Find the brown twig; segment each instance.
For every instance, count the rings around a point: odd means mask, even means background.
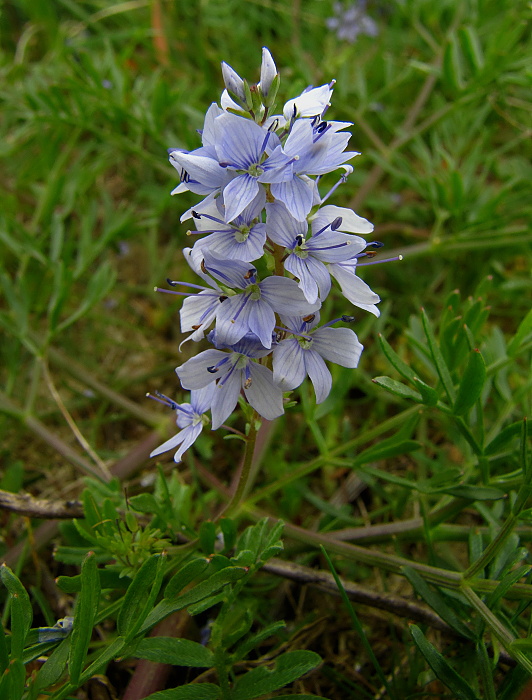
[[[78,518],[83,517],[83,510],[81,504],[77,501],[56,501],[44,499],[38,499],[27,493],[16,494],[0,490],[0,507],[17,513],[26,516],[44,519],[61,519]]]

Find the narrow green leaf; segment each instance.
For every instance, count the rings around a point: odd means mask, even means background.
[[[531,567],[527,565],[523,565],[505,575],[496,588],[489,596],[486,601],[486,605],[492,610],[505,595],[508,590],[516,583],[530,572]]]
[[[130,640],[141,626],[152,607],[162,582],[162,566],[166,556],[162,554],[154,554],[143,563],[127,590],[117,617],[117,630],[120,635]]]
[[[30,695],[30,700],[34,700],[46,689],[56,684],[65,673],[70,649],[70,637],[59,644],[41,667],[31,688]]]
[[[501,452],[507,448],[515,437],[521,434],[522,426],[522,420],[513,423],[505,427],[488,445],[483,452],[487,457]]]
[[[222,518],[219,522],[224,538],[224,547],[223,551],[227,552],[232,550],[235,544],[237,536],[237,529],[234,520],[227,518]]]
[[[446,46],[444,52],[442,68],[444,78],[446,83],[456,91],[459,92],[463,90],[464,86],[460,52],[457,36],[453,33]]]
[[[146,631],[163,619],[175,612],[212,595],[225,586],[240,579],[248,573],[247,569],[239,567],[228,567],[217,572],[212,576],[177,598],[171,599],[165,598],[149,613],[142,626],[141,631]]]
[[[79,681],[83,665],[89,646],[92,635],[94,623],[97,613],[99,601],[100,586],[95,553],[89,551],[83,563],[81,573],[81,591],[78,598],[75,610],[73,627],[70,639],[69,670],[71,682],[76,685]]]
[[[464,622],[460,619],[448,605],[444,598],[437,591],[430,587],[420,575],[415,570],[410,567],[403,567],[402,571],[414,589],[423,600],[453,629],[464,638],[471,639],[475,639],[474,635]]]
[[[179,639],[171,637],[150,637],[142,640],[136,648],[133,654],[135,658],[145,659],[156,662],[179,666],[208,668],[213,667],[215,662],[213,653],[203,645],[186,639]]]
[[[464,26],[459,29],[458,33],[464,57],[469,65],[469,67],[474,74],[478,72],[484,67],[484,58],[482,49],[478,35],[473,26]]]
[[[177,595],[190,583],[204,574],[209,566],[209,561],[204,558],[198,558],[188,562],[171,578],[166,587],[164,593],[164,598],[173,598]]]
[[[192,604],[188,606],[188,613],[192,616],[203,613],[205,611],[226,600],[226,594],[225,590],[223,590],[217,594],[208,597],[196,603]]]
[[[400,435],[396,435],[389,438],[385,439],[361,452],[355,457],[354,464],[359,465],[388,458],[410,453],[423,447],[418,441],[401,439]]]
[[[322,662],[319,655],[308,650],[289,652],[283,654],[277,658],[274,668],[270,669],[262,666],[254,669],[245,674],[235,682],[233,690],[233,700],[250,700],[275,691],[294,681],[315,668]]]
[[[382,352],[389,361],[401,376],[412,382],[415,380],[416,376],[414,372],[397,354],[382,335],[379,333],[378,337]]]
[[[386,690],[390,700],[395,700],[395,696],[386,678],[386,676],[376,656],[364,630],[352,605],[348,597],[343,584],[337,573],[330,557],[324,546],[320,546],[320,549],[325,558],[333,576],[343,602],[351,618],[352,625],[362,642],[364,648],[370,659],[381,682]]]
[[[20,581],[12,571],[4,563],[0,568],[0,577],[3,583],[9,592],[11,605],[11,659],[21,658],[22,656],[25,640],[30,629],[33,616],[32,608],[29,596],[26,590]]]
[[[385,376],[379,376],[372,379],[372,382],[380,386],[390,392],[402,398],[410,399],[418,403],[423,403],[423,398],[421,394],[402,383]]]
[[[454,402],[455,396],[455,392],[451,376],[435,337],[430,320],[424,309],[421,309],[421,315],[423,327],[431,355],[435,365],[438,375],[450,402]]]
[[[9,655],[6,641],[5,632],[3,626],[0,621],[0,677],[4,671],[7,667],[9,663]]]
[[[279,621],[273,623],[254,635],[249,636],[237,647],[232,656],[232,658],[236,661],[243,659],[248,655],[248,653],[260,645],[264,641],[275,635],[280,631],[285,629],[286,625],[284,621]]]
[[[131,497],[127,500],[132,509],[138,512],[148,514],[155,514],[159,512],[159,506],[153,494],[147,493],[143,493]]]
[[[460,484],[455,486],[438,489],[438,492],[446,493],[461,498],[469,499],[472,501],[497,500],[505,498],[505,492],[499,489],[491,487],[474,486],[467,484]]]
[[[508,345],[507,351],[509,356],[512,357],[517,354],[521,345],[532,332],[532,308],[520,323],[516,333]]]
[[[145,700],[219,700],[221,691],[219,687],[213,684],[207,683],[200,683],[196,684],[191,684],[157,692],[148,696]]]
[[[484,360],[479,350],[475,348],[469,355],[468,362],[463,375],[453,409],[454,415],[463,415],[473,407],[480,397],[486,378],[486,368]]]
[[[199,534],[199,540],[202,550],[207,557],[214,552],[216,537],[216,525],[210,520],[206,520],[201,523]]]
[[[431,643],[427,641],[419,627],[415,625],[410,625],[411,634],[416,645],[436,675],[451,691],[457,700],[479,700],[470,685],[458,674],[441,654],[436,649]]]
[[[10,664],[3,677],[0,687],[0,697],[9,700],[21,700],[25,691],[25,686],[26,670],[21,658],[11,659]]]

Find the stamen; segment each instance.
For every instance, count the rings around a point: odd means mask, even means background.
[[[178,281],[174,281],[169,278],[167,278],[167,282],[170,286],[174,287],[180,285],[202,290],[207,290],[208,288],[204,286],[197,285],[195,284]]]
[[[207,367],[207,371],[212,374],[217,373],[222,366],[229,361],[229,355],[220,360],[217,364],[209,367]]]
[[[262,153],[266,150],[267,144],[272,132],[271,131],[267,131],[261,148],[260,153]]]
[[[373,262],[358,263],[357,267],[363,266],[372,265],[389,262],[398,261],[402,261],[404,256],[400,255],[399,256],[386,259],[371,261]]]
[[[315,238],[331,227],[332,229],[332,223],[329,223],[327,224],[314,234],[313,233],[313,238]]]
[[[149,392],[146,393],[146,397],[156,401],[174,410],[177,408],[177,404],[167,397],[157,392],[155,396]]]
[[[240,314],[245,307],[247,303],[251,296],[251,294],[247,294],[249,295],[244,295],[244,297],[241,305],[238,309],[234,316],[231,320],[232,323],[236,322]]]
[[[303,243],[305,239],[303,235],[299,234],[300,235],[297,235],[295,240],[296,244],[296,246],[301,246]]]
[[[275,326],[275,328],[288,334],[293,335],[300,337],[305,340],[309,341],[313,339],[310,335],[295,331],[295,330],[287,328],[285,328],[281,326]]]
[[[353,170],[352,166],[343,165],[345,172],[338,181],[321,200],[322,205],[336,190],[340,185],[346,182],[348,177]]]

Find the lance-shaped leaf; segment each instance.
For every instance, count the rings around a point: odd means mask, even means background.
[[[128,640],[132,639],[146,618],[152,607],[161,585],[163,574],[163,564],[166,558],[164,554],[154,554],[144,562],[128,588],[117,618],[117,632]]]
[[[415,570],[410,567],[403,567],[403,572],[417,593],[446,623],[460,635],[469,639],[474,639],[474,635],[464,622],[458,618],[454,611],[449,606],[441,594],[428,585],[425,581]]]
[[[9,592],[11,604],[11,659],[21,658],[26,638],[30,628],[33,617],[32,607],[30,601],[28,593],[20,581],[12,571],[4,563],[0,568],[0,577],[3,583]]]
[[[453,408],[454,415],[463,415],[473,407],[480,397],[486,378],[486,369],[483,357],[478,349],[474,349],[469,355],[468,362],[461,381],[456,399]]]
[[[414,642],[436,675],[451,691],[456,700],[479,700],[473,689],[452,667],[442,655],[431,643],[427,641],[419,627],[411,624],[410,629]]]
[[[423,398],[421,394],[402,383],[385,376],[379,376],[372,379],[372,382],[382,387],[391,393],[392,393],[403,398],[411,399],[417,403],[423,403]]]
[[[164,598],[172,598],[176,596],[190,583],[201,576],[206,571],[209,566],[209,561],[204,558],[198,558],[188,562],[171,578],[166,587],[164,593]]]
[[[71,682],[76,685],[79,681],[83,664],[88,650],[92,634],[94,622],[97,614],[100,591],[100,583],[98,574],[96,557],[94,552],[89,552],[82,565],[81,576],[81,591],[78,598],[75,611],[73,627],[70,640],[69,669]]]
[[[236,681],[233,691],[233,700],[250,700],[273,692],[294,681],[315,668],[322,662],[319,655],[310,651],[294,651],[283,654],[277,658],[274,669],[270,669],[262,666],[254,669],[245,674]]]
[[[450,401],[454,401],[455,396],[455,392],[451,376],[440,349],[433,331],[431,323],[424,309],[422,309],[422,321],[423,327],[428,344],[431,356],[434,362],[438,374],[447,395]]]
[[[145,659],[156,662],[179,666],[205,668],[213,667],[215,662],[213,653],[202,644],[185,639],[179,639],[171,637],[151,637],[142,640],[136,648],[133,654],[135,658]]]
[[[221,691],[219,687],[210,683],[199,683],[197,684],[191,684],[161,691],[149,695],[145,700],[219,700]]]

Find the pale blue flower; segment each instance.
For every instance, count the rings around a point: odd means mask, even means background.
[[[219,283],[228,288],[228,296],[219,306],[216,312],[216,330],[219,341],[232,346],[248,333],[252,333],[259,338],[265,348],[270,348],[272,343],[272,333],[276,324],[275,313],[286,313],[296,315],[305,315],[317,310],[320,305],[319,301],[313,304],[309,303],[295,281],[279,276],[270,276],[259,282],[256,268],[247,263],[234,260],[220,260],[206,252],[203,263],[203,269],[215,278]]]
[[[309,175],[321,175],[334,171],[359,154],[358,152],[345,152],[351,133],[340,131],[351,124],[342,122],[326,122],[315,119],[299,119],[294,122],[282,148],[283,152],[292,162],[290,170],[291,174],[276,182],[272,181],[271,190],[273,196],[284,203],[292,216],[300,221],[304,221],[312,208],[317,192],[317,184]]]
[[[190,403],[177,404],[159,393],[155,398],[176,411],[176,425],[181,429],[178,433],[151,452],[150,457],[154,457],[178,447],[174,457],[175,462],[180,462],[184,453],[198,438],[207,420],[204,415],[211,407],[215,392],[213,384],[191,391]]]
[[[271,420],[283,414],[282,390],[274,383],[272,371],[256,361],[269,354],[270,350],[265,349],[254,334],[249,334],[228,350],[209,349],[192,358],[175,370],[184,388],[197,389],[209,386],[214,388],[213,399],[211,405],[212,427],[214,431],[223,424],[235,408],[239,396],[242,390],[247,401],[264,419]]]
[[[293,218],[282,203],[266,204],[268,237],[276,243],[285,247],[288,254],[284,261],[284,268],[300,280],[298,285],[310,303],[325,299],[330,291],[331,284],[329,271],[325,263],[346,261],[354,257],[366,248],[366,241],[358,236],[340,232],[336,229],[343,227],[341,217],[331,219],[326,216],[315,216],[311,223],[312,236],[308,237],[309,227],[306,221],[300,222]]]
[[[280,332],[286,336],[273,349],[273,381],[284,391],[294,389],[302,383],[307,375],[310,377],[316,394],[316,402],[320,403],[325,400],[330,392],[332,384],[332,378],[324,360],[346,367],[357,368],[363,348],[354,332],[347,328],[332,328],[330,325],[341,320],[353,320],[349,317],[343,317],[318,328],[319,313],[308,318],[280,317],[288,330]]]
[[[252,202],[230,224],[224,221],[225,214],[223,206],[219,198],[202,207],[200,212],[192,211],[198,233],[209,234],[195,243],[193,257],[203,256],[203,251],[207,250],[219,258],[240,260],[250,262],[261,258],[264,253],[264,245],[266,241],[266,225],[261,222],[260,217],[267,198],[262,188]]]
[[[381,313],[375,305],[380,302],[380,297],[356,274],[357,258],[338,263],[331,263],[327,265],[329,272],[339,283],[343,296],[354,305],[373,314],[378,317]]]

